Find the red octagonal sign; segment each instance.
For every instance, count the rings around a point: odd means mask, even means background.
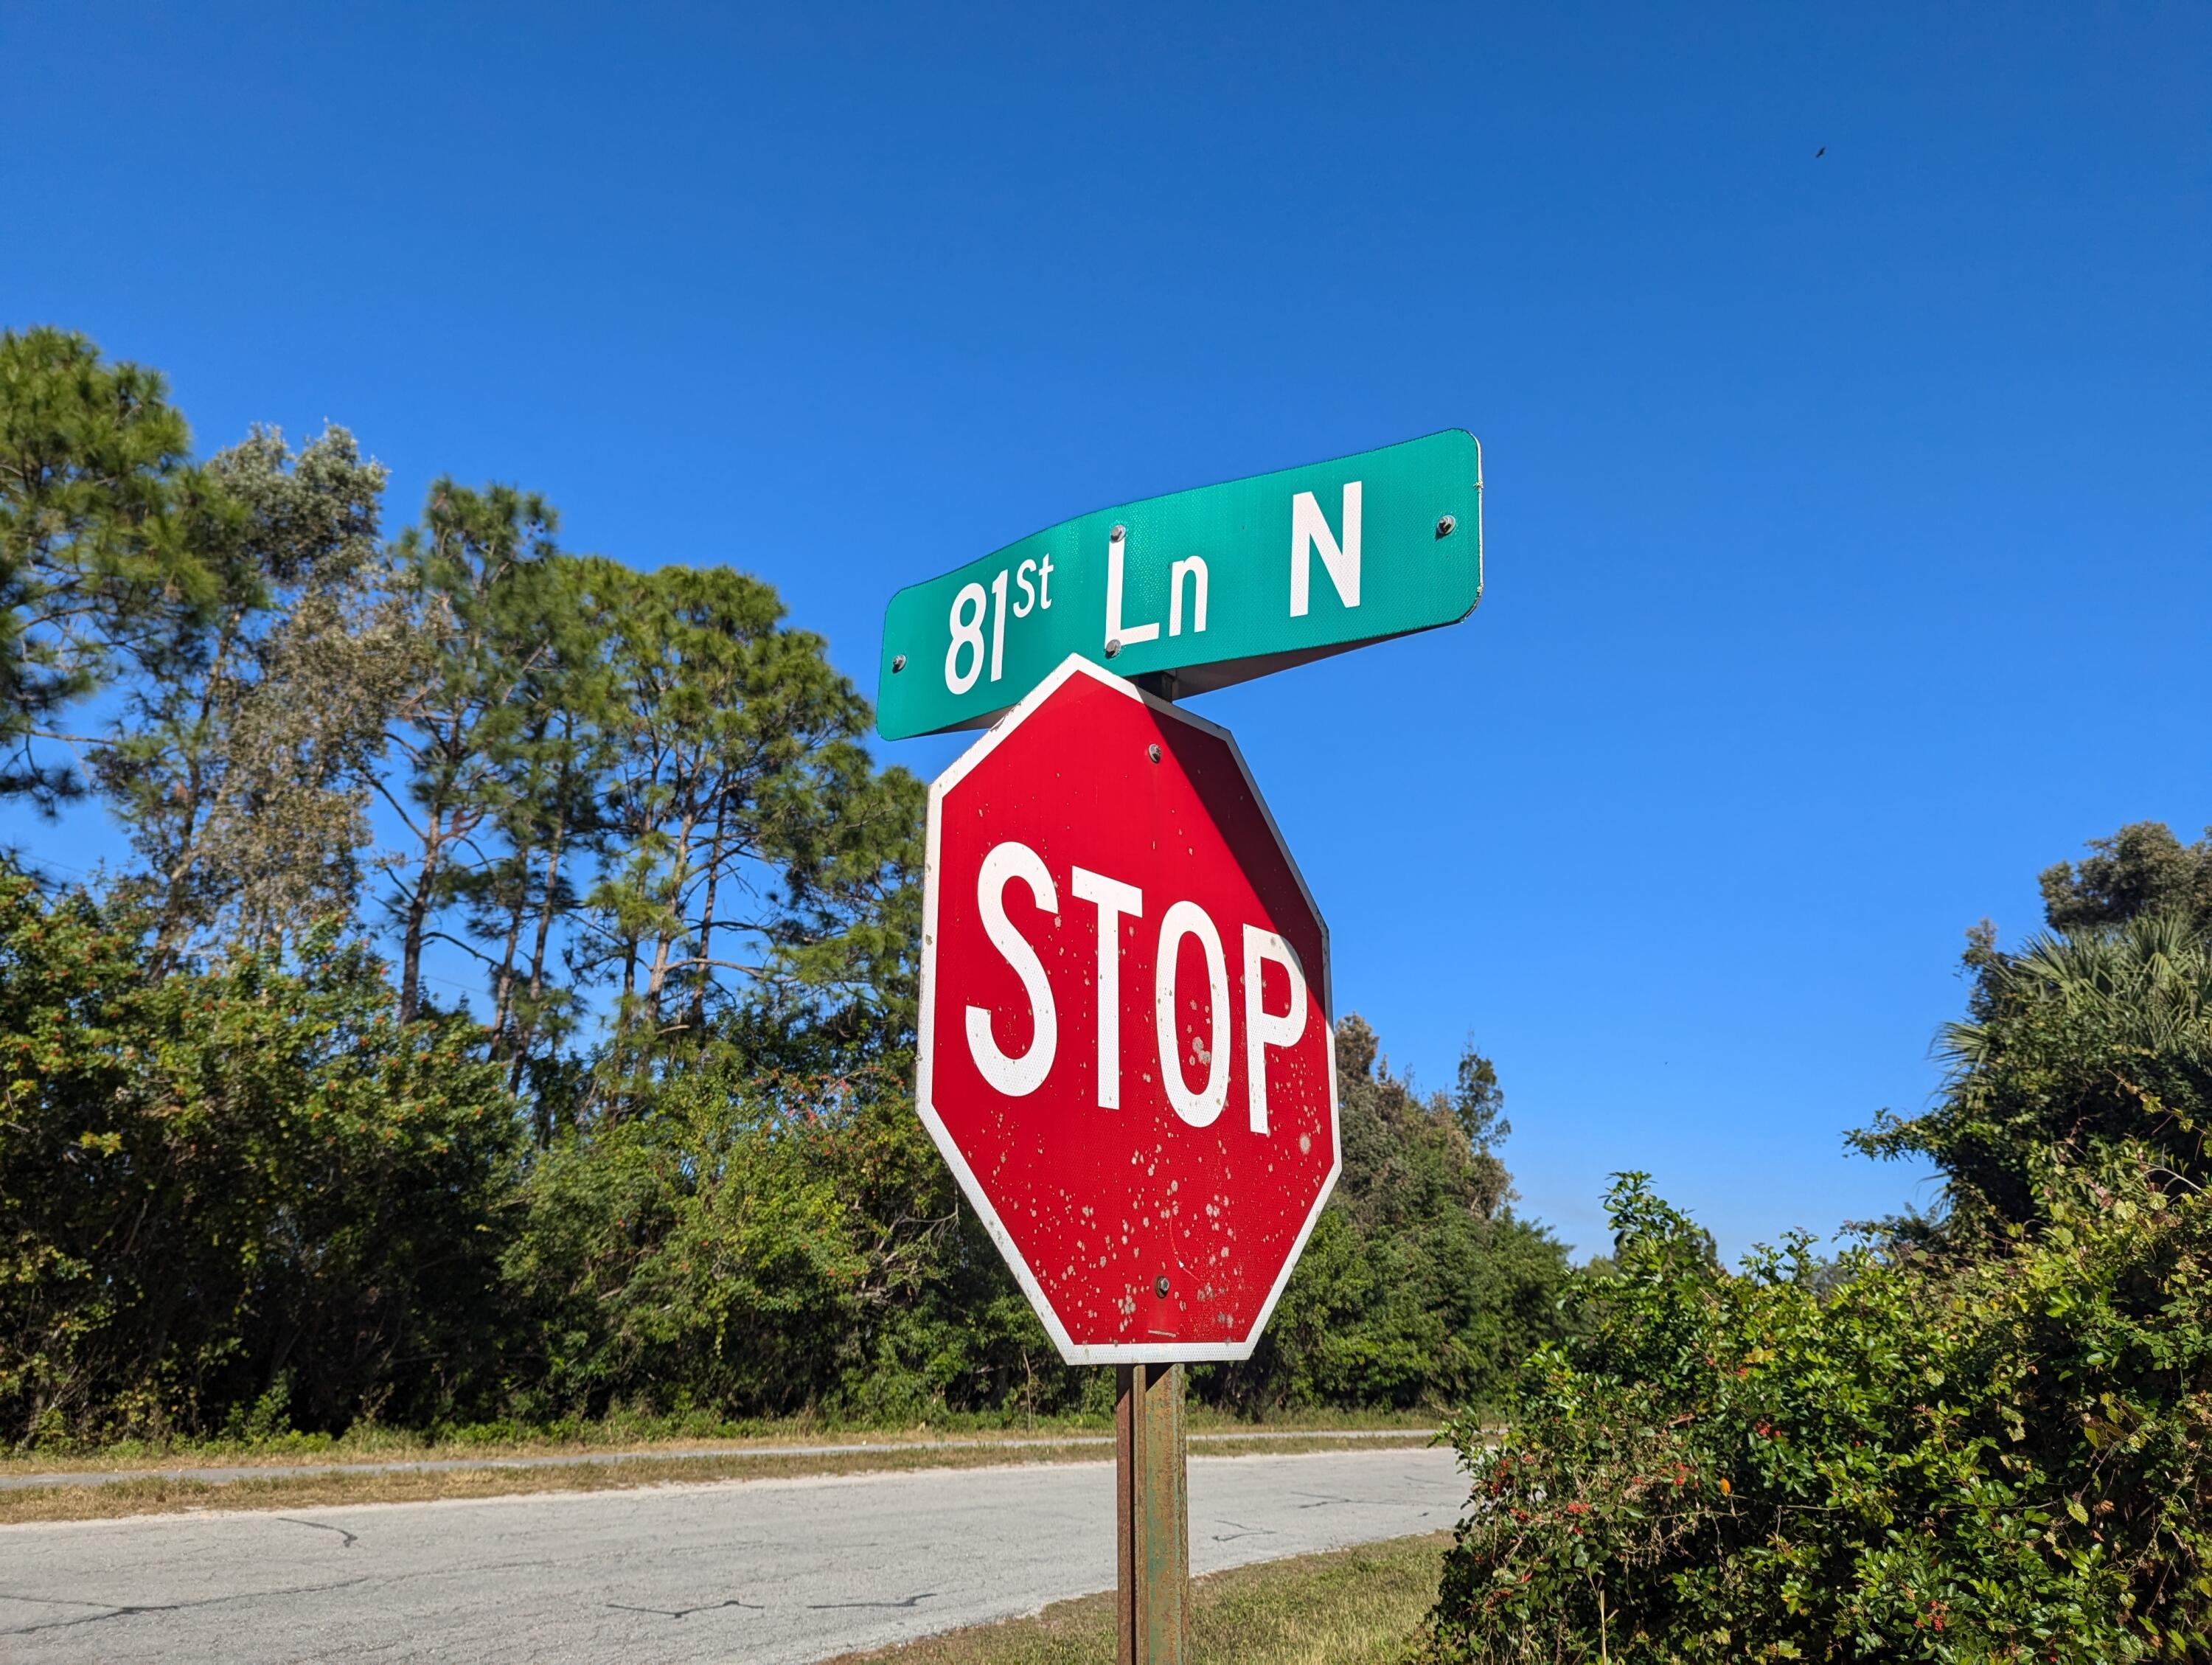
[[[1250,1353],[1337,1176],[1340,1161],[1326,928],[1231,736],[1072,656],[935,782],[930,795],[917,1090],[921,1115],[1068,1363],[1242,1359]]]

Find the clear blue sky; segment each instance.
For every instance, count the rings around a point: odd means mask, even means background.
[[[1500,1066],[1524,1204],[1591,1250],[1607,1171],[1644,1167],[1729,1248],[1902,1205],[1920,1176],[1844,1156],[1843,1129],[1926,1101],[1964,927],[1986,914],[2013,937],[2038,923],[2035,872],[2129,819],[2212,822],[2212,9],[2200,4],[1642,7],[157,7],[12,0],[0,8],[0,147],[11,181],[0,323],[63,323],[167,373],[206,449],[261,421],[349,423],[394,471],[396,521],[439,471],[539,488],[562,508],[568,543],[640,562],[732,562],[768,577],[865,687],[890,592],[1097,505],[1468,426],[1486,447],[1488,595],[1468,623],[1207,696],[1200,708],[1236,729],[1333,925],[1340,1004],[1370,1018],[1393,1059],[1441,1085],[1470,1033]],[[937,739],[881,749],[927,775],[957,750]]]

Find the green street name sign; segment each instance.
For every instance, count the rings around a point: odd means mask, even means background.
[[[1456,622],[1474,609],[1481,591],[1480,451],[1471,434],[1451,430],[1358,455],[1101,509],[1042,531],[940,577],[898,591],[888,606],[878,685],[878,730],[886,739],[986,725],[1036,685],[1072,652],[1132,678],[1170,672],[1176,695],[1206,691],[1374,641]]]

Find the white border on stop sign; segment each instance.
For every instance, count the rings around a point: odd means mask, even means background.
[[[917,1109],[927,1129],[1001,1253],[1065,1362],[1073,1364],[1164,1364],[1237,1361],[1252,1356],[1340,1174],[1342,1164],[1328,927],[1231,732],[1150,694],[1078,654],[1071,654],[931,783],[928,799],[925,878],[924,945],[919,999],[917,1040]],[[931,1091],[934,1002],[933,951],[939,910],[939,858],[943,799],[1058,688],[1079,675],[1149,707],[1159,715],[1221,740],[1236,765],[1322,936],[1320,1000],[1325,1039],[1332,1160],[1329,1170],[1249,1333],[1237,1343],[1121,1343],[1078,1345],[1072,1340],[972,1170],[934,1109]]]

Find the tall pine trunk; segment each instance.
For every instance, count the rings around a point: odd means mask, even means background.
[[[423,855],[404,918],[401,988],[399,1000],[399,1022],[411,1023],[419,1010],[422,945],[426,937],[432,885],[436,882],[444,840],[444,823],[442,810],[430,815],[423,837]]]
[[[706,1001],[711,971],[711,944],[719,884],[727,836],[729,797],[726,788],[719,794],[714,830],[711,843],[696,940],[696,975],[692,993],[690,1021],[695,1036],[703,1034],[706,1025]]]
[[[519,1090],[531,1046],[534,1043],[544,987],[544,973],[552,923],[556,910],[560,869],[567,829],[566,816],[556,814],[547,855],[531,955],[526,997],[528,1008],[520,1023],[513,1051],[509,1078],[509,1091]],[[550,1127],[541,1127],[540,1145],[550,1142]]]

